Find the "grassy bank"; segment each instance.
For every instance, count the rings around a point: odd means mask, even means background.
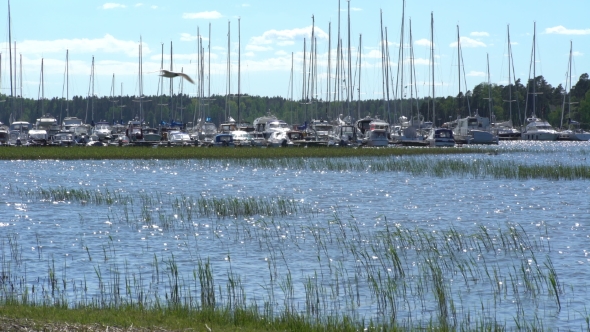
[[[69,309],[57,306],[42,306],[26,305],[15,303],[4,303],[0,308],[0,327],[4,330],[13,330],[10,325],[29,328],[33,330],[80,331],[114,331],[118,329],[126,331],[146,329],[160,331],[164,330],[217,331],[323,331],[356,331],[363,329],[361,325],[350,322],[339,322],[313,323],[297,316],[271,318],[264,317],[252,310],[191,310],[184,308],[170,308],[146,309],[139,307],[98,308],[89,307]]]
[[[1,147],[0,149],[0,160],[40,160],[49,159],[68,160],[91,159],[210,159],[229,158],[233,159],[254,158],[314,157],[352,157],[375,156],[419,155],[450,154],[481,153],[486,151],[476,148],[454,148],[450,149],[434,148],[330,148],[323,147],[309,148],[213,148],[191,147],[110,147]]]

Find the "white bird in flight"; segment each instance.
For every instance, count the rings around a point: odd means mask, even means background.
[[[194,84],[194,82],[187,74],[179,72],[174,72],[162,69],[161,72],[160,76],[171,78],[177,77],[179,76]]]

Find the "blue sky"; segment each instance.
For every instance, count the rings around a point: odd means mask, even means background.
[[[69,50],[69,95],[87,96],[89,92],[92,57],[94,56],[94,93],[99,96],[111,95],[113,73],[115,77],[115,94],[134,95],[138,95],[138,48],[140,35],[143,41],[143,92],[147,95],[159,94],[159,72],[164,44],[164,68],[170,68],[170,44],[173,48],[173,67],[175,71],[183,71],[196,79],[197,65],[197,30],[202,37],[205,51],[211,42],[211,94],[226,94],[228,42],[228,21],[231,27],[231,93],[237,93],[238,49],[240,50],[241,92],[256,95],[290,97],[291,58],[293,52],[294,62],[293,94],[297,100],[302,94],[302,64],[303,39],[307,39],[308,50],[313,14],[317,40],[318,94],[326,99],[329,25],[331,21],[332,75],[334,71],[338,21],[338,0],[308,1],[229,0],[213,1],[189,0],[116,1],[72,0],[12,0],[11,4],[12,40],[16,45],[19,88],[22,62],[22,87],[24,97],[40,98],[41,64],[43,58],[43,93],[46,98],[66,96],[65,75],[66,50]],[[507,28],[509,24],[516,76],[525,81],[529,76],[534,21],[537,26],[537,53],[536,72],[555,86],[566,81],[570,42],[574,45],[573,74],[574,85],[580,75],[589,71],[590,43],[590,22],[587,18],[588,1],[508,0],[485,1],[479,0],[408,0],[406,4],[406,28],[404,52],[409,53],[409,19],[411,19],[417,91],[419,96],[430,96],[430,14],[434,14],[435,83],[437,96],[457,95],[457,26],[459,26],[468,89],[487,80],[486,56],[489,55],[491,83],[503,84],[508,83]],[[387,28],[391,70],[396,81],[397,74],[402,8],[402,0],[350,0],[351,44],[353,76],[357,72],[359,37],[362,33],[361,99],[382,98],[380,10],[383,14],[383,26]],[[8,2],[0,3],[3,23],[1,88],[3,93],[10,94],[8,38]],[[347,1],[341,0],[341,38],[347,48]],[[188,95],[196,95],[197,85],[185,83],[182,88]],[[174,80],[174,91],[180,91],[179,80]],[[240,48],[238,48],[238,18],[240,22]],[[168,92],[169,84],[166,80],[164,92]],[[207,37],[211,23],[211,40]],[[359,94],[355,87],[354,100]]]

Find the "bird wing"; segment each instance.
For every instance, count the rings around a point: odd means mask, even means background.
[[[194,84],[193,80],[186,74],[182,73],[177,73],[177,74],[185,79],[191,83]]]

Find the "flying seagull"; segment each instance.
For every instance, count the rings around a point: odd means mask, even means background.
[[[171,78],[177,77],[179,76],[194,84],[193,80],[186,74],[184,73],[178,72],[174,72],[162,69],[161,72],[160,76]]]

